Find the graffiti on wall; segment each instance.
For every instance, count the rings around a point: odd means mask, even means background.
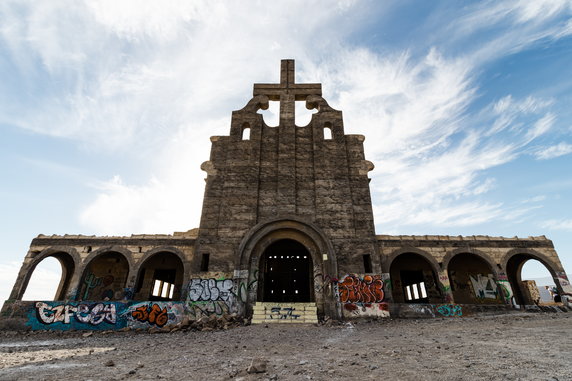
[[[256,290],[258,280],[258,276],[259,270],[254,270],[251,277],[248,276],[248,271],[246,271],[246,274],[236,274],[240,277],[244,277],[245,281],[240,281],[236,291],[237,300],[243,303],[247,302],[247,297],[249,292]]]
[[[123,315],[128,321],[127,326],[134,328],[143,328],[156,327],[161,328],[167,325],[174,325],[180,323],[183,319],[186,313],[184,303],[180,302],[144,302],[142,303],[137,303],[130,306]]]
[[[139,328],[163,327],[180,323],[189,313],[184,302],[99,302],[95,303],[77,302],[68,303],[54,302],[35,302],[28,314],[28,324],[33,330],[46,329],[73,330],[105,330],[118,329],[126,327]]]
[[[350,274],[342,278],[337,284],[337,291],[339,295],[339,299],[343,307],[342,314],[347,317],[366,316],[371,316],[384,317],[389,316],[388,304],[384,302],[385,294],[383,289],[384,283],[380,275],[366,275],[362,277]]]
[[[96,277],[93,273],[89,272],[86,276],[83,281],[84,286],[84,290],[82,294],[82,300],[110,300],[115,298],[115,292],[112,286],[115,280],[114,276],[109,274],[102,277]]]
[[[189,285],[189,291],[188,296],[189,300],[196,302],[197,301],[229,301],[233,296],[233,281],[229,279],[223,279],[219,280],[211,279],[192,279]]]
[[[572,293],[572,286],[565,272],[557,272],[556,275],[557,275],[557,279],[560,284],[560,285],[565,293]]]
[[[453,301],[451,287],[449,277],[446,271],[443,271],[439,273],[439,280],[442,294],[445,301],[445,302],[450,303]]]
[[[499,280],[497,283],[499,289],[502,290],[503,297],[506,304],[514,304],[514,300],[513,298],[514,296],[512,288],[509,281],[506,279],[504,280]]]
[[[383,302],[384,297],[383,282],[380,276],[365,275],[362,279],[355,275],[346,275],[338,284],[338,290],[341,303],[379,303]]]
[[[92,303],[69,303],[47,302],[36,302],[32,311],[29,317],[29,325],[34,329],[110,329],[117,328],[117,325],[125,326],[125,322],[118,318],[118,314],[122,309],[122,305],[117,303],[110,302]]]
[[[298,319],[301,315],[301,314],[294,313],[296,309],[297,308],[291,307],[283,307],[278,306],[270,308],[272,309],[269,315],[270,319],[290,320],[294,320]]]
[[[462,317],[463,315],[462,308],[460,305],[452,304],[445,304],[443,305],[439,305],[435,306],[435,309],[437,313],[444,317]]]
[[[498,294],[497,284],[495,281],[493,274],[470,274],[469,277],[475,296],[479,299],[498,299]]]
[[[187,307],[192,318],[197,319],[203,316],[220,315],[232,312],[235,306],[236,294],[233,288],[235,283],[230,279],[218,279],[210,278],[208,279],[192,279],[189,285],[189,290],[188,294]],[[241,292],[241,287],[239,287],[237,292]],[[245,297],[247,292],[245,289]]]

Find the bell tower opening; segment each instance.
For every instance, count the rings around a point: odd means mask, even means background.
[[[262,257],[261,266],[261,272],[263,276],[262,292],[263,302],[310,302],[314,299],[311,290],[312,259],[310,254],[304,245],[294,240],[288,239],[282,239],[270,245],[265,251]]]

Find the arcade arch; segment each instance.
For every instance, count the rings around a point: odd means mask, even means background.
[[[553,267],[549,264],[547,260],[536,254],[524,252],[515,253],[508,258],[506,262],[506,270],[508,279],[511,285],[514,301],[518,305],[532,305],[541,303],[541,296],[536,283],[522,278],[522,271],[525,264],[531,261],[536,261],[544,266],[547,272],[553,279],[556,277],[556,273]],[[557,295],[559,295],[562,291],[560,285],[556,283]],[[560,302],[559,298],[556,298],[556,300],[552,299],[553,302]]]
[[[81,279],[78,296],[78,300],[122,300],[124,297],[125,288],[129,270],[129,265],[128,261],[124,255],[115,251],[104,252],[97,254],[86,266]]]
[[[449,260],[447,268],[453,296],[455,303],[464,304],[503,304],[503,296],[497,284],[497,279],[491,265],[479,255],[472,253],[460,253],[455,255]]]
[[[46,255],[36,254],[41,255],[37,261],[33,264],[28,272],[29,275],[21,292],[22,296],[22,300],[38,300],[38,299],[59,301],[65,300],[69,290],[75,267],[75,262],[72,256],[67,252],[56,251]],[[61,268],[59,282],[52,286],[43,282],[37,277],[41,277],[44,269],[51,271],[54,267],[58,268],[58,263]],[[46,298],[30,297],[30,295],[38,291],[30,289],[33,288],[42,288],[47,287],[47,290],[42,290],[42,295],[46,295]]]
[[[405,252],[396,256],[391,263],[390,268],[390,277],[392,281],[392,288],[393,298],[396,303],[441,303],[442,297],[437,285],[437,279],[435,271],[431,263],[420,254],[411,252]]]
[[[166,251],[162,251],[153,254],[143,262],[139,269],[133,297],[134,300],[144,300],[161,301],[180,300],[184,275],[184,266],[181,258],[172,252]]]

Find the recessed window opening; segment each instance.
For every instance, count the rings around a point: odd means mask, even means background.
[[[325,123],[324,124],[324,130],[323,128],[324,134],[324,140],[332,140],[332,123],[328,122],[327,122]]]
[[[369,254],[364,254],[363,256],[364,272],[367,273],[372,273],[372,266],[371,255]]]
[[[426,287],[425,286],[424,282],[420,282],[415,284],[409,285],[405,287],[406,294],[406,298],[408,301],[422,299],[427,297]]]
[[[263,118],[265,124],[270,127],[276,127],[279,125],[280,103],[279,101],[269,101],[269,106],[267,110],[260,109],[257,113],[262,114]]]
[[[200,271],[203,272],[208,272],[210,256],[209,253],[203,253],[201,259]]]
[[[250,140],[250,135],[251,131],[249,123],[244,123],[242,127],[242,140]]]
[[[295,101],[295,125],[299,127],[304,127],[308,125],[311,121],[313,114],[317,112],[317,109],[307,110],[305,101]]]
[[[169,282],[163,281],[155,278],[153,287],[152,296],[159,297],[166,299],[172,299],[174,290],[174,284]]]

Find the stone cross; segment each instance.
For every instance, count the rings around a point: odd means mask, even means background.
[[[304,101],[308,95],[322,95],[321,84],[295,84],[295,61],[290,59],[281,61],[281,65],[280,84],[254,84],[253,96],[263,95],[268,96],[269,100],[274,101],[280,101],[280,125],[284,122],[294,122],[294,111],[295,101]]]

